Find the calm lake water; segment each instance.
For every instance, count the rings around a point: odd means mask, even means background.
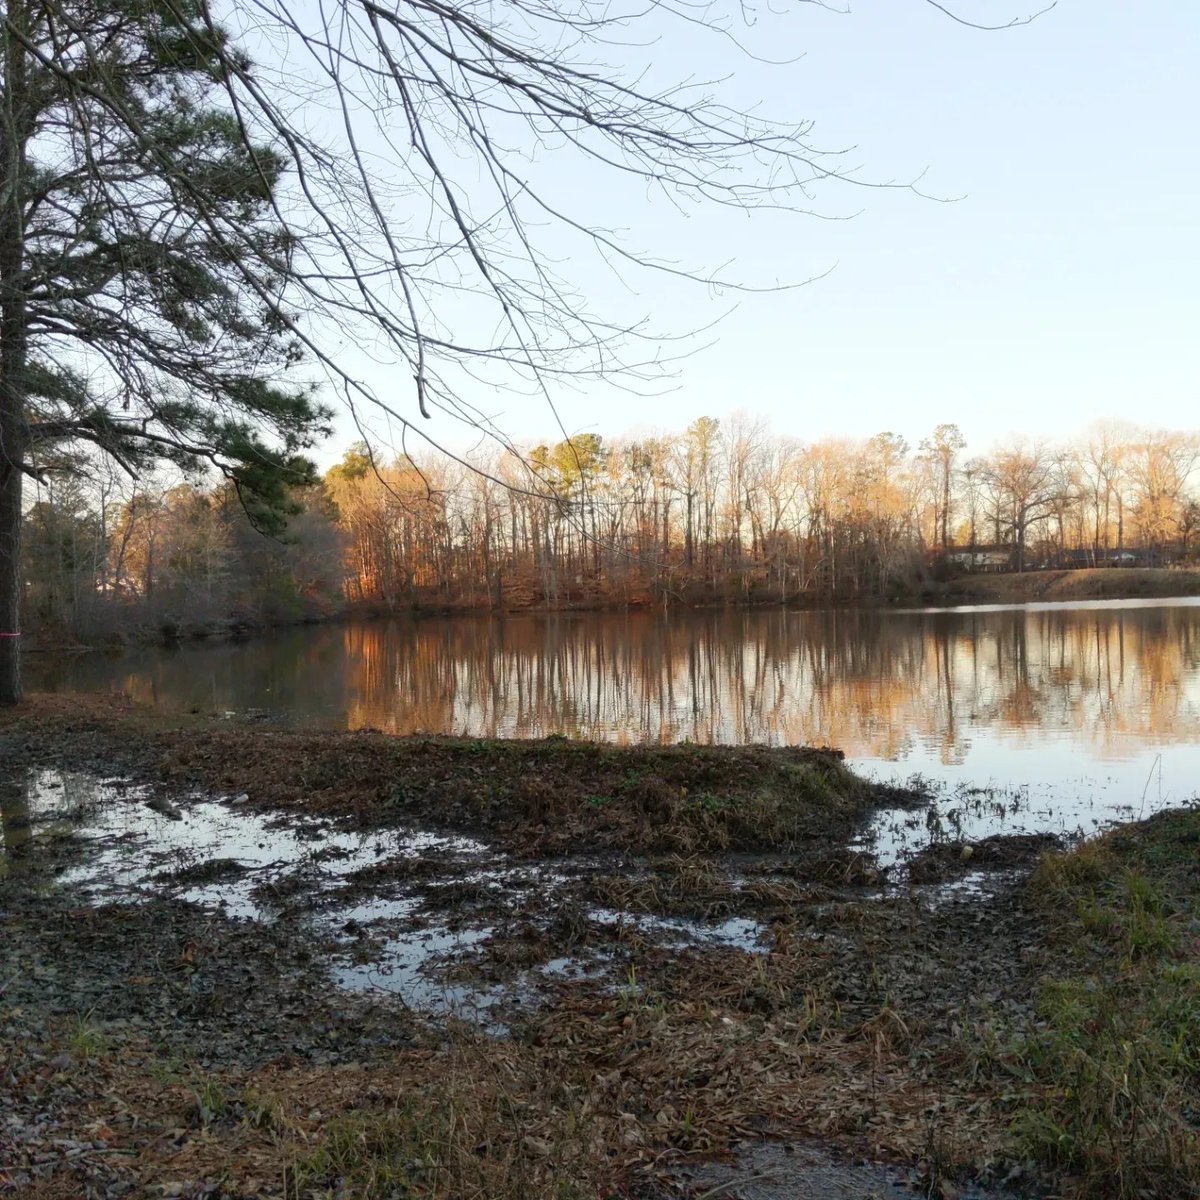
[[[1200,794],[1200,598],[937,610],[735,611],[672,614],[595,614],[373,622],[305,628],[243,643],[201,644],[59,660],[35,655],[28,660],[29,685],[36,689],[124,690],[142,701],[234,712],[256,708],[305,725],[531,738],[552,733],[622,742],[657,741],[812,743],[840,746],[854,765],[885,777],[925,776],[948,786],[1019,789],[1022,827],[1083,828],[1116,815],[1144,812]]]

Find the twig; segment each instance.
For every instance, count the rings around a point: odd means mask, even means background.
[[[792,1173],[790,1168],[781,1168],[777,1170],[747,1173],[724,1182],[694,1196],[691,1200],[708,1200],[743,1184],[756,1182],[784,1176]]]
[[[1156,767],[1159,769],[1159,797],[1161,800],[1161,768],[1162,756],[1160,752],[1152,763],[1144,786],[1138,816],[1138,820],[1142,820],[1148,788]]]

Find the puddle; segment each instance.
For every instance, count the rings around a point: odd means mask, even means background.
[[[232,799],[193,793],[164,804],[149,787],[77,772],[40,769],[0,783],[0,809],[5,834],[0,873],[17,869],[53,878],[91,904],[131,904],[154,898],[183,900],[233,919],[266,923],[294,916],[324,949],[332,982],[350,993],[386,993],[415,1011],[468,1018],[495,1032],[504,1031],[504,1013],[538,1002],[539,989],[602,972],[610,962],[588,950],[517,970],[502,982],[476,980],[484,941],[505,934],[496,917],[524,904],[525,914],[553,915],[553,893],[574,883],[580,865],[560,860],[540,866],[514,865],[476,839],[417,830],[346,832],[327,822],[259,813]],[[725,921],[706,931],[701,922],[636,917],[638,925],[673,944],[709,936],[729,943],[758,936],[752,922]],[[477,909],[486,918],[464,925],[463,916]]]
[[[348,878],[366,869],[409,861],[438,861],[449,871],[481,862],[491,851],[476,839],[409,830],[349,833],[322,822],[278,818],[241,808],[238,803],[194,794],[154,809],[152,789],[80,773],[42,770],[0,784],[4,839],[0,870],[57,871],[57,881],[91,903],[133,903],[153,897],[179,899],[219,911],[223,916],[265,922],[276,918],[280,902],[299,887],[315,933],[337,945],[354,941],[349,934],[415,923],[423,901],[419,895],[371,896],[358,889],[355,898],[339,904]],[[438,982],[435,971],[492,931],[456,931],[435,927],[411,928],[384,939],[365,963],[341,962],[337,953],[330,968],[333,981],[351,991],[390,991],[410,1007],[446,1011],[480,1012],[500,1002],[502,989],[478,989]],[[469,872],[501,890],[512,876],[530,873],[483,870]],[[67,859],[50,852],[51,843],[74,846]]]
[[[337,963],[331,971],[339,985],[349,990],[386,992],[397,997],[409,1007],[435,1010],[461,1016],[480,1016],[507,999],[509,989],[501,986],[480,987],[443,981],[437,978],[438,968],[449,966],[493,932],[489,928],[451,931],[443,926],[418,930],[387,939],[381,950],[373,948],[369,961],[362,963]]]
[[[914,782],[931,795],[927,804],[921,809],[882,809],[875,814],[865,830],[848,848],[873,855],[882,873],[897,887],[909,884],[907,866],[933,846],[963,846],[975,848],[999,838],[1028,839],[1043,837],[1067,846],[1119,823],[1145,817],[1176,802],[1166,797],[1134,806],[1114,804],[1096,780],[1088,779],[1029,787],[1005,788],[955,785],[922,779]],[[919,894],[987,895],[998,878],[1014,878],[1017,874],[993,868],[969,871],[965,886],[944,884],[938,889],[919,889]]]
[[[606,959],[559,956],[544,963],[534,969],[535,972],[549,979],[577,980],[592,977],[604,971],[609,964]]]
[[[663,948],[678,948],[699,943],[711,943],[749,949],[757,948],[767,936],[767,929],[761,922],[748,918],[736,917],[711,921],[697,918],[673,917],[642,913],[631,913],[605,908],[591,908],[588,913],[589,918],[600,924],[612,927],[623,926],[653,937]]]
[[[819,1143],[763,1143],[737,1148],[733,1162],[701,1164],[678,1172],[678,1178],[694,1189],[689,1194],[733,1200],[916,1200],[931,1195],[952,1195],[959,1200],[1017,1200],[1010,1194],[1000,1191],[986,1191],[970,1185],[931,1189],[928,1180],[917,1177],[916,1173],[873,1163],[847,1161]]]
[[[0,856],[0,870],[57,871],[58,881],[92,903],[132,903],[151,898],[183,900],[239,920],[295,922],[321,951],[334,984],[351,993],[387,993],[414,1010],[472,1017],[485,1027],[502,1028],[505,1013],[531,1005],[556,984],[622,972],[621,955],[583,944],[585,923],[634,932],[664,951],[707,946],[762,952],[770,938],[767,922],[740,915],[707,918],[628,911],[585,900],[587,880],[598,871],[636,872],[635,864],[559,859],[533,865],[508,859],[479,840],[410,829],[350,833],[327,821],[259,813],[233,799],[191,794],[164,805],[151,788],[80,773],[40,769],[0,784],[5,851]],[[1026,830],[1025,817],[1039,810],[1028,794],[959,789],[937,795],[927,812],[880,813],[871,846],[885,865],[904,861],[936,838],[981,836],[1011,821],[1010,833]],[[972,866],[951,881],[925,884],[913,892],[932,907],[987,894],[1011,874]],[[553,922],[561,915],[581,923],[578,935],[565,938],[549,961],[537,961],[553,942]],[[728,879],[731,898],[751,884],[734,865]]]
[[[421,904],[420,898],[412,896],[397,898],[376,898],[353,904],[337,906],[330,915],[323,917],[320,923],[328,927],[337,927],[340,932],[355,932],[347,927],[351,925],[364,926],[382,922],[408,921],[413,919]]]
[[[929,803],[921,809],[880,809],[851,848],[873,852],[881,868],[892,869],[936,841],[979,842],[995,836],[1051,834],[1067,842],[1093,835],[1116,824],[1145,818],[1194,796],[1193,790],[1166,791],[1153,772],[1134,788],[1125,776],[1066,776],[1022,786],[976,785],[947,772],[944,778],[912,777],[906,782],[888,776],[884,771],[873,769],[864,773],[882,782],[904,783],[930,793]]]
[[[1025,875],[1022,870],[975,870],[955,879],[943,882],[921,885],[913,889],[913,894],[921,899],[927,906],[935,911],[950,904],[975,901],[984,901],[1006,892]]]
[[[5,828],[25,829],[20,854],[33,867],[38,837],[70,834],[87,845],[86,861],[66,869],[59,879],[95,903],[135,901],[147,895],[166,896],[220,908],[225,915],[262,920],[274,914],[259,898],[265,885],[301,870],[311,874],[311,886],[318,891],[364,868],[384,862],[435,856],[450,861],[470,861],[488,853],[485,845],[472,839],[405,830],[363,833],[340,832],[326,822],[288,821],[239,808],[236,803],[193,794],[157,811],[149,806],[152,790],[123,781],[54,770],[40,770],[6,789]],[[7,858],[15,858],[6,835]]]

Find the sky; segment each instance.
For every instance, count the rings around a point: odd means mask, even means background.
[[[940,422],[957,422],[973,454],[1012,437],[1068,438],[1100,418],[1168,428],[1200,428],[1200,146],[1200,4],[1192,0],[1064,0],[1029,24],[988,33],[958,25],[921,0],[853,0],[847,12],[806,4],[759,10],[740,38],[774,58],[801,58],[773,67],[739,54],[727,41],[675,29],[652,48],[655,78],[725,75],[728,95],[764,113],[814,121],[813,142],[847,151],[865,181],[919,180],[920,192],[832,186],[817,193],[812,207],[832,220],[796,214],[680,213],[627,188],[609,194],[570,165],[542,164],[562,204],[623,229],[628,243],[703,269],[729,263],[727,273],[756,286],[820,277],[793,290],[740,296],[643,272],[619,282],[586,268],[561,267],[599,308],[615,305],[677,332],[716,324],[652,396],[600,386],[556,391],[552,397],[564,430],[616,435],[680,430],[702,414],[723,417],[740,410],[780,433],[806,440],[894,431],[915,445]],[[518,442],[556,437],[556,421],[543,398],[481,387],[473,399]],[[955,11],[976,20],[999,22],[1030,13],[1037,0],[961,0]],[[354,370],[391,395],[397,369],[347,351]],[[456,449],[471,442],[469,433],[436,416],[430,431]],[[334,459],[359,433],[343,415],[322,460]],[[372,421],[371,432],[387,442],[387,427]],[[416,409],[407,393],[395,403]]]

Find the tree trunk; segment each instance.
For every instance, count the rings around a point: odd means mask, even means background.
[[[942,550],[946,551],[950,546],[949,527],[949,521],[951,498],[951,462],[948,458],[944,460],[943,469],[942,527],[941,531]]]
[[[20,702],[22,695],[20,652],[20,550],[22,487],[22,474],[18,466],[25,452],[21,432],[23,416],[20,410],[20,390],[8,377],[7,363],[0,365],[0,705],[11,705]]]
[[[26,304],[21,276],[24,259],[23,224],[24,113],[20,111],[24,89],[24,54],[15,38],[5,34],[0,122],[0,705],[18,704],[22,696],[20,661],[20,541],[22,517],[22,470],[27,449],[25,402],[25,376],[27,339]],[[22,18],[14,5],[8,15],[13,24]]]

